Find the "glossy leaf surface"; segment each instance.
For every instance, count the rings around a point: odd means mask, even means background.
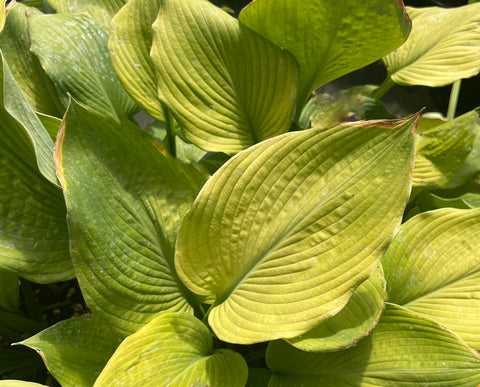
[[[177,246],[175,261],[180,278],[195,293],[217,299],[209,316],[209,324],[220,339],[243,344],[279,338],[290,338],[302,334],[338,312],[345,306],[354,291],[374,270],[399,224],[410,190],[410,178],[415,141],[412,132],[416,121],[412,120],[359,122],[356,126],[340,126],[331,130],[310,130],[286,134],[263,142],[233,157],[207,182],[183,222]]]
[[[387,292],[391,301],[428,316],[456,332],[466,341],[475,348],[480,348],[480,280],[480,253],[478,249],[478,236],[480,232],[480,208],[467,210],[445,209],[423,213],[412,218],[401,227],[383,260],[387,282]]]
[[[297,64],[291,55],[243,26],[234,18],[205,0],[162,0],[158,16],[153,26],[153,42],[151,54],[156,73],[160,98],[172,112],[188,140],[205,150],[236,153],[258,142],[285,132],[290,128],[297,83]]]
[[[160,145],[139,127],[126,120],[121,125],[111,118],[98,116],[73,103],[66,117],[56,151],[57,172],[63,187],[69,214],[68,219],[71,238],[71,253],[83,293],[88,304],[97,314],[111,322],[114,327],[126,333],[133,333],[162,311],[192,311],[187,299],[187,292],[176,276],[173,261],[176,236],[183,215],[189,208],[206,177],[192,166],[180,164],[174,159],[161,153],[156,147]]]
[[[199,320],[189,314],[181,313],[166,313],[156,318],[136,333],[128,337],[120,346],[113,356],[96,382],[95,387],[119,385],[136,385],[165,387],[202,386],[218,386],[241,387],[245,385],[248,371],[246,363],[240,354],[227,349],[214,350],[212,335],[208,328]]]
[[[462,7],[450,8],[431,7],[419,8],[407,7],[408,12],[412,19],[412,31],[406,43],[383,59],[389,75],[394,82],[401,85],[421,85],[434,87],[447,85],[459,79],[472,77],[480,72],[480,4],[471,4]]]
[[[362,2],[354,0],[313,0],[309,1],[287,0],[256,0],[243,9],[239,17],[240,21],[263,36],[292,53],[299,63],[301,72],[299,91],[297,101],[297,109],[301,108],[313,90],[339,77],[369,64],[381,58],[404,43],[410,29],[409,21],[401,1],[389,0],[379,0],[369,1],[367,6]]]
[[[357,346],[343,351],[321,354],[316,354],[300,351],[280,341],[270,343],[266,356],[267,364],[276,374],[270,378],[269,387],[284,387],[317,386],[336,387],[359,386],[393,386],[434,385],[455,387],[460,386],[472,386],[480,384],[480,359],[478,354],[470,348],[453,333],[432,320],[421,317],[405,308],[389,304],[377,326],[369,336],[359,342]]]

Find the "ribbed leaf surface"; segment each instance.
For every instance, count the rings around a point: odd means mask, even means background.
[[[421,317],[405,308],[389,304],[378,324],[370,336],[360,341],[357,346],[343,351],[321,354],[317,354],[300,351],[281,341],[272,342],[267,350],[266,363],[276,374],[270,378],[269,387],[343,387],[360,386],[364,387],[393,386],[406,387],[423,385],[448,387],[475,386],[480,383],[480,359],[478,354],[470,348],[453,333],[429,319]]]
[[[183,222],[176,250],[176,268],[182,281],[193,291],[217,299],[209,317],[209,324],[220,339],[231,342],[248,343],[298,336],[340,311],[348,301],[354,291],[374,270],[399,224],[402,212],[410,191],[410,177],[414,147],[413,129],[415,118],[405,121],[382,121],[362,122],[355,126],[342,126],[329,130],[310,130],[286,134],[261,143],[233,157],[207,182]]]
[[[389,75],[394,82],[401,85],[421,85],[434,87],[447,85],[459,79],[472,77],[480,72],[480,4],[476,3],[461,7],[451,8],[428,7],[424,8],[407,8],[409,14],[412,19],[412,31],[406,43],[398,49],[385,57],[384,61]]]
[[[288,0],[255,0],[240,12],[239,20],[251,29],[292,53],[300,64],[301,76],[297,104],[297,109],[301,108],[312,91],[324,84],[350,72],[367,65],[384,56],[404,43],[410,29],[409,21],[401,1],[389,0],[369,0],[367,7],[364,2],[353,0],[312,0],[308,1]]]
[[[153,43],[151,53],[156,72],[160,97],[171,110],[182,128],[187,139],[205,150],[236,153],[260,141],[285,132],[290,128],[297,83],[297,64],[291,55],[243,26],[234,18],[205,0],[162,0],[158,16],[153,26]]]
[[[48,369],[56,379],[63,387],[92,386],[98,376],[124,337],[112,330],[110,324],[90,315],[62,321],[19,343],[37,351],[44,361]]]
[[[210,386],[218,386],[241,387],[245,385],[247,378],[247,364],[240,354],[227,349],[213,350],[212,334],[207,327],[193,316],[183,313],[167,313],[158,317],[136,333],[128,337],[119,347],[95,383],[95,387],[104,387],[118,385],[132,386],[137,385],[157,387]]]
[[[56,149],[56,159],[59,178],[62,183],[67,204],[71,252],[82,291],[89,306],[118,329],[128,333],[134,332],[162,311],[192,311],[187,299],[187,292],[176,276],[173,261],[176,236],[184,213],[188,210],[205,179],[204,174],[190,166],[178,163],[175,159],[163,155],[156,147],[160,145],[139,127],[126,120],[120,125],[111,118],[98,116],[73,103],[67,115]]]
[[[160,121],[164,121],[164,114],[158,94],[158,89],[154,66],[150,54],[153,38],[152,25],[156,18],[162,2],[161,0],[130,0],[118,13],[112,21],[109,42],[110,55],[115,70],[124,87],[140,106],[153,117]]]
[[[459,210],[446,208],[421,214],[411,219],[401,227],[383,260],[387,282],[387,292],[391,301],[405,306],[414,311],[429,316],[457,333],[474,348],[480,348],[480,255],[479,246],[480,224],[480,209]]]

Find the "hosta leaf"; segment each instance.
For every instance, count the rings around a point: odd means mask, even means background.
[[[7,0],[0,0],[0,34],[3,31],[6,20],[6,7],[5,5]]]
[[[302,335],[287,341],[296,347],[305,351],[314,352],[337,350],[346,348],[356,344],[358,340],[368,335],[377,323],[384,308],[384,300],[386,299],[385,282],[381,265],[369,278],[358,287],[346,305],[339,313]]]
[[[412,31],[406,43],[383,59],[387,68],[389,76],[395,83],[402,85],[421,85],[434,87],[447,85],[459,79],[471,77],[477,74],[480,70],[480,4],[470,4],[462,7],[450,8],[429,7],[423,8],[407,8],[413,24]]]
[[[468,193],[455,198],[444,198],[429,192],[425,192],[418,196],[416,199],[419,205],[421,212],[423,212],[446,207],[461,209],[465,209],[476,208],[480,207],[480,194]]]
[[[42,123],[45,129],[48,133],[53,141],[56,141],[57,135],[62,123],[62,120],[56,117],[51,116],[42,114],[37,112],[38,117]]]
[[[205,0],[162,0],[158,16],[153,26],[153,41],[151,54],[157,76],[159,96],[172,112],[188,140],[207,151],[221,151],[227,153],[236,153],[260,141],[287,131],[290,127],[297,82],[297,64],[291,55],[243,26],[234,18]]]
[[[71,238],[70,246],[75,267],[85,299],[91,308],[121,331],[129,333],[134,332],[162,311],[192,311],[187,300],[187,292],[176,276],[173,261],[176,236],[183,215],[189,208],[205,179],[204,175],[192,166],[179,164],[175,159],[164,155],[155,147],[160,145],[139,127],[127,120],[120,124],[110,118],[98,116],[73,103],[66,117],[56,151],[56,159],[59,177],[62,182],[69,215],[68,219]]]
[[[30,382],[19,380],[2,380],[4,381],[0,381],[0,386],[3,387],[47,387],[46,385],[40,384],[34,382]]]
[[[153,38],[152,25],[156,18],[161,4],[161,0],[130,0],[118,13],[112,21],[109,42],[110,54],[115,71],[125,88],[140,106],[153,117],[160,121],[164,121],[164,114],[161,102],[158,96],[157,85],[154,66],[150,56],[150,52]]]
[[[46,0],[50,6],[54,8],[57,13],[86,13],[92,17],[96,21],[102,24],[107,28],[110,24],[111,20],[116,13],[127,3],[127,0]]]
[[[52,82],[41,66],[37,58],[30,50],[30,41],[27,24],[27,15],[41,15],[41,12],[35,8],[26,6],[18,2],[10,11],[5,28],[2,35],[0,35],[0,47],[14,77],[25,96],[35,111],[59,117],[63,115],[64,109],[58,98]]]
[[[398,47],[405,41],[410,29],[409,21],[401,1],[389,0],[376,0],[368,2],[368,8],[363,2],[355,0],[313,0],[309,1],[287,0],[256,0],[243,9],[239,17],[240,21],[271,41],[291,52],[300,64],[300,83],[297,104],[298,113],[312,91],[324,84],[350,72],[367,65],[381,58]]]
[[[110,324],[91,315],[87,315],[62,321],[19,343],[37,351],[44,361],[48,369],[56,379],[63,387],[92,386],[95,380],[124,337],[112,330]]]
[[[29,106],[15,82],[2,56],[0,55],[0,196],[0,268],[12,271],[18,275],[36,282],[46,283],[66,280],[73,277],[73,270],[69,254],[65,204],[61,191],[53,182],[57,183],[53,167],[53,142],[33,111]]]
[[[18,276],[10,272],[4,270],[0,270],[0,308],[3,308],[8,311],[13,312],[17,311],[19,304],[19,280]]]
[[[423,318],[408,310],[390,303],[370,336],[360,341],[357,346],[343,351],[320,354],[309,353],[298,350],[281,341],[271,342],[266,355],[267,364],[276,374],[270,378],[269,387],[278,387],[323,386],[327,387],[368,386],[399,386],[436,385],[444,387],[475,386],[480,383],[480,359],[477,353],[471,349],[453,333],[427,318]]]
[[[440,187],[445,185],[455,174],[461,167],[467,158],[473,146],[478,130],[478,112],[472,111],[447,122],[440,120],[421,117],[419,121],[417,133],[417,152],[413,177],[413,185],[420,187],[424,186],[429,187]]]
[[[227,349],[214,350],[212,335],[208,328],[199,320],[189,314],[181,313],[166,313],[153,320],[138,332],[128,337],[119,347],[95,383],[95,387],[119,385],[131,386],[136,385],[161,387],[206,386],[223,386],[240,387],[245,385],[247,378],[247,364],[240,354]]]
[[[113,69],[108,52],[108,29],[96,22],[91,18],[83,15],[55,14],[53,15],[32,15],[29,20],[29,28],[32,44],[32,50],[38,57],[45,71],[55,83],[60,97],[66,106],[68,102],[67,93],[89,109],[101,115],[106,115],[114,117],[119,120],[123,117],[132,115],[135,111],[135,104],[122,87]]]
[[[286,134],[263,142],[233,157],[207,182],[183,222],[177,245],[175,261],[180,278],[195,293],[217,299],[209,315],[209,324],[220,339],[241,344],[298,336],[340,311],[348,301],[354,291],[374,270],[399,224],[410,190],[410,177],[414,147],[413,129],[415,118],[396,121],[369,121],[328,130],[314,129]]]
[[[390,246],[383,260],[387,282],[387,292],[391,301],[404,306],[416,312],[429,316],[457,333],[474,348],[480,348],[480,253],[478,247],[478,235],[480,235],[480,208],[467,210],[453,209],[443,209],[417,215],[403,225]]]

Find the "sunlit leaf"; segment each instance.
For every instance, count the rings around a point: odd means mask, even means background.
[[[480,348],[480,254],[478,246],[480,231],[480,208],[465,210],[446,208],[417,215],[404,224],[394,238],[382,262],[384,266],[389,300],[430,317],[456,332],[468,343],[475,348]]]
[[[219,386],[240,387],[244,386],[247,378],[247,364],[240,354],[227,349],[214,350],[212,335],[209,329],[199,320],[189,314],[181,313],[167,313],[158,317],[136,333],[128,337],[119,347],[95,383],[95,387],[122,385],[128,386],[143,385],[163,387],[184,386]]]
[[[475,386],[480,383],[480,359],[478,354],[470,348],[453,333],[429,319],[421,317],[405,308],[389,304],[378,324],[370,336],[360,341],[357,346],[343,351],[320,354],[304,352],[296,349],[284,342],[279,341],[270,343],[266,356],[267,364],[275,374],[270,378],[269,387],[288,387],[313,386],[338,387],[363,386],[367,387],[436,385],[444,387]]]
[[[308,1],[288,0],[255,0],[240,12],[239,21],[273,42],[291,52],[300,64],[300,83],[297,101],[297,110],[301,108],[313,90],[339,77],[369,64],[381,58],[404,43],[410,29],[409,21],[401,1],[391,0],[370,0],[367,7],[364,2],[355,0],[312,0]]]
[[[47,387],[46,385],[40,384],[34,382],[30,382],[19,380],[2,380],[4,381],[0,381],[0,386],[3,387]]]
[[[398,49],[385,57],[384,62],[387,68],[389,77],[397,84],[404,85],[444,86],[462,78],[468,78],[477,74],[480,70],[480,3],[453,8],[428,7],[422,8],[407,8],[409,14],[412,19],[412,31],[406,43]]]
[[[69,215],[70,249],[82,291],[89,306],[99,315],[111,322],[114,327],[126,333],[132,333],[163,311],[193,311],[187,300],[189,295],[176,276],[173,261],[176,236],[183,216],[189,208],[206,177],[192,166],[181,164],[171,157],[164,155],[157,149],[158,143],[138,126],[127,120],[120,124],[108,117],[101,117],[85,110],[74,102],[66,116],[56,151],[58,174],[63,186]]]
[[[153,27],[153,41],[151,53],[157,78],[159,96],[172,112],[188,140],[205,150],[235,153],[263,140],[288,131],[291,124],[297,81],[297,64],[291,55],[242,25],[234,18],[205,0],[163,0]]]
[[[37,351],[44,361],[48,369],[56,379],[63,387],[92,386],[95,380],[124,337],[112,330],[110,324],[90,315],[62,321],[19,343]]]
[[[6,5],[5,5],[7,0],[0,0],[0,34],[3,31],[6,20]]]
[[[205,185],[183,222],[176,248],[175,264],[180,278],[193,292],[217,299],[209,315],[209,324],[220,339],[243,344],[279,338],[291,338],[302,334],[340,311],[346,304],[354,291],[374,270],[399,224],[410,190],[414,145],[413,129],[416,118],[396,121],[368,121],[329,130],[314,129],[286,134],[263,142],[231,158]]]

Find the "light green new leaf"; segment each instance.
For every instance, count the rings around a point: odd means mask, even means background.
[[[7,0],[0,0],[0,35],[3,31],[6,20],[6,7],[5,5]]]
[[[37,58],[30,50],[31,43],[28,32],[27,21],[27,15],[41,15],[40,10],[18,3],[9,12],[5,28],[2,35],[0,35],[0,47],[14,77],[25,96],[35,111],[59,117],[62,116],[65,110],[58,98],[52,82],[46,74]]]
[[[297,101],[297,112],[300,113],[301,108],[313,90],[339,77],[369,64],[381,58],[404,43],[410,29],[409,20],[401,1],[391,0],[369,0],[368,5],[364,2],[355,0],[312,0],[308,1],[288,0],[255,0],[240,12],[239,21],[273,42],[291,52],[300,64],[300,83]]]
[[[319,354],[300,351],[280,341],[270,343],[266,357],[267,364],[275,373],[270,380],[268,387],[343,387],[360,386],[364,387],[393,386],[397,387],[428,386],[456,387],[461,386],[477,386],[480,382],[480,359],[478,354],[467,346],[457,335],[429,319],[423,318],[407,309],[388,303],[387,308],[372,334],[359,342],[357,346],[343,351]]]
[[[0,56],[0,210],[0,268],[14,272],[18,275],[36,282],[45,283],[68,280],[74,276],[69,253],[65,203],[56,178],[53,163],[53,143],[45,129],[23,96],[11,74],[1,54]]]
[[[157,149],[158,143],[138,126],[127,120],[120,124],[108,117],[101,117],[84,109],[73,102],[67,114],[56,148],[57,172],[63,187],[67,205],[71,253],[82,291],[89,306],[99,315],[111,322],[113,326],[124,332],[133,333],[159,313],[163,311],[192,311],[187,299],[187,292],[176,276],[173,261],[176,235],[183,217],[206,179],[205,175],[191,166],[181,164],[171,157],[163,154]]]
[[[463,165],[473,147],[478,130],[478,112],[472,111],[447,122],[440,120],[421,117],[419,121],[417,133],[417,154],[415,158],[415,165],[413,177],[413,186],[420,187],[440,187],[445,185]]]
[[[212,335],[208,328],[199,320],[189,314],[181,313],[165,313],[156,318],[136,333],[128,337],[119,347],[95,383],[95,387],[105,387],[117,385],[123,385],[127,386],[140,385],[149,387],[218,386],[241,387],[245,385],[248,372],[246,363],[240,354],[227,349],[214,350]]]
[[[124,87],[140,106],[153,117],[160,121],[164,121],[164,114],[161,102],[158,95],[158,88],[153,64],[150,54],[153,38],[152,25],[156,18],[161,4],[161,0],[130,0],[118,13],[112,21],[109,42],[109,48],[113,66]]]
[[[112,330],[110,324],[91,315],[87,315],[62,321],[19,343],[37,351],[44,361],[48,369],[56,379],[63,387],[92,386],[94,382],[124,337]]]
[[[96,21],[107,27],[109,26],[112,19],[117,12],[126,4],[128,0],[46,0],[50,6],[54,8],[57,13],[68,13],[72,14],[79,13],[85,13],[91,16]]]
[[[219,338],[225,341],[244,344],[280,338],[291,338],[300,335],[339,312],[346,304],[357,287],[373,272],[398,226],[410,192],[411,176],[415,140],[412,133],[416,118],[396,121],[369,121],[327,130],[314,129],[286,134],[263,142],[233,157],[207,182],[184,220],[177,243],[175,262],[179,277],[193,292],[216,299],[207,321]]]
[[[31,49],[39,59],[45,71],[54,82],[60,97],[65,105],[68,105],[67,93],[77,100],[80,104],[101,115],[115,117],[119,122],[122,117],[130,117],[136,110],[135,104],[122,87],[113,69],[108,52],[108,29],[96,22],[91,18],[83,15],[55,14],[53,15],[32,15],[29,20],[29,28],[32,44]]]
[[[430,317],[457,333],[474,348],[480,348],[480,254],[479,247],[480,223],[480,208],[467,210],[453,209],[442,209],[421,214],[414,217],[402,226],[392,242],[383,260],[389,300]]]
[[[412,20],[413,27],[407,42],[398,49],[384,58],[389,77],[396,83],[402,85],[421,85],[434,87],[447,85],[459,79],[472,77],[480,72],[480,3],[453,8],[442,8],[436,7],[416,8],[406,7]]]
[[[161,0],[158,17],[153,25],[153,41],[151,54],[157,77],[159,96],[172,112],[188,140],[205,150],[235,153],[263,140],[285,132],[290,128],[297,83],[297,64],[291,55],[242,25],[234,18],[205,0]]]
[[[354,345],[362,338],[368,335],[377,323],[384,308],[384,302],[386,298],[385,281],[381,267],[380,265],[374,273],[356,289],[346,306],[337,314],[299,337],[287,340],[291,344],[297,348],[311,352],[317,352],[337,350],[343,349]]]

